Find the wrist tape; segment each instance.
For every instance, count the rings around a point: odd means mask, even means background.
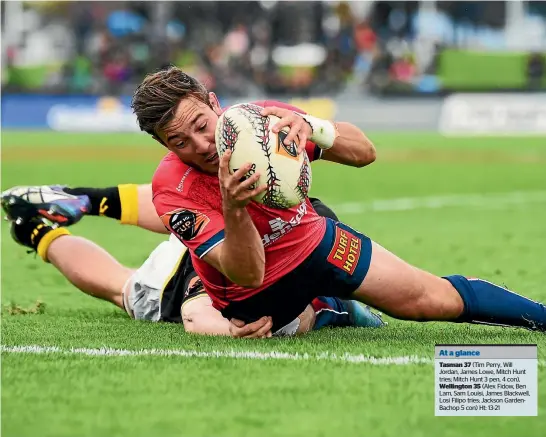
[[[300,114],[303,119],[309,124],[312,130],[312,134],[309,139],[313,142],[320,148],[324,150],[330,149],[334,144],[334,142],[339,133],[334,123],[329,121],[317,118],[307,114]]]

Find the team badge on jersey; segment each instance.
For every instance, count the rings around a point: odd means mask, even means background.
[[[168,220],[168,224],[172,231],[182,238],[184,240],[190,240],[194,238],[206,227],[210,220],[206,215],[196,211],[184,209],[171,212],[166,220],[163,222]]]

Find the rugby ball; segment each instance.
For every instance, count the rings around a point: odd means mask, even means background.
[[[245,177],[249,177],[259,170],[260,178],[254,186],[267,185],[267,190],[252,199],[270,208],[285,209],[301,204],[307,197],[311,186],[312,176],[310,162],[306,152],[297,153],[297,142],[287,145],[283,144],[289,128],[284,129],[277,134],[272,132],[271,128],[279,121],[278,117],[270,115],[265,117],[261,115],[262,107],[252,104],[241,104],[230,107],[219,118],[215,133],[215,139],[217,151],[220,158],[228,150],[232,151],[229,168],[231,174],[247,162],[254,164]]]

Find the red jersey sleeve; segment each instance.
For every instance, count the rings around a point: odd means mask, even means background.
[[[217,211],[186,198],[169,192],[161,192],[154,196],[153,202],[157,212],[167,229],[181,240],[183,244],[191,250],[197,257],[202,258],[212,249],[222,242],[225,238],[224,231],[224,220],[221,214]]]
[[[287,109],[301,114],[306,114],[306,112],[297,107],[283,102],[271,100],[263,100],[265,101],[251,102],[257,106],[266,107],[275,106],[281,108]],[[313,142],[308,140],[306,146],[306,151],[310,161],[314,161],[320,159],[322,154],[322,150]]]

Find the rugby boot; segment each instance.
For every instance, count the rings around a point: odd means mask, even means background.
[[[43,186],[18,186],[5,191],[1,195],[1,204],[9,220],[16,220],[20,217],[25,217],[40,216],[59,226],[70,226],[80,221],[83,216],[91,210],[91,203],[89,197],[85,195],[81,195],[77,196],[69,194],[64,191],[65,186],[55,185],[49,186],[45,185]]]
[[[380,314],[373,313],[371,308],[353,300],[343,300],[336,297],[318,296],[311,303],[316,315],[314,329],[320,329],[327,326],[334,327],[367,327],[378,328],[387,325],[383,321]]]
[[[383,321],[380,313],[374,313],[369,306],[363,304],[357,301],[351,300],[341,300],[346,309],[349,314],[350,326],[361,327],[368,327],[379,328],[387,325],[387,322]]]

